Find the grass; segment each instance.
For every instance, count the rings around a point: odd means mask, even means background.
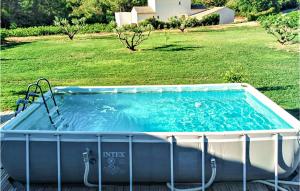
[[[234,27],[216,30],[205,28],[197,28],[185,33],[177,32],[169,32],[169,41],[165,42],[165,35],[162,31],[153,33],[147,41],[139,47],[139,51],[133,52],[126,50],[114,36],[81,36],[72,41],[68,40],[67,37],[46,37],[27,42],[21,42],[2,47],[1,56],[1,110],[7,110],[14,109],[16,99],[23,94],[28,84],[42,76],[48,78],[54,86],[63,85],[112,85],[147,84],[194,84],[217,83],[225,82],[222,77],[225,72],[231,68],[243,66],[246,77],[246,82],[251,84],[260,90],[277,103],[295,115],[297,115],[300,107],[299,86],[299,62],[297,50],[298,45],[290,45],[283,48],[278,46],[275,39],[259,27]]]

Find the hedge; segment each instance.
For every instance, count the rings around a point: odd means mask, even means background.
[[[0,30],[1,34],[1,40],[2,40],[7,37],[20,37],[35,36],[54,35],[60,34],[64,34],[63,30],[60,27],[56,26],[39,26],[37,27],[20,28],[12,29],[2,29]],[[93,24],[85,25],[81,31],[79,32],[83,34],[86,33],[108,32],[111,32],[115,26],[114,22],[109,24]]]
[[[150,18],[140,22],[139,25],[142,26],[147,26],[148,24],[152,25],[154,29],[161,29],[178,28],[182,23],[181,19],[177,17],[171,17],[168,22],[166,22],[159,20],[155,18]],[[186,25],[186,27],[193,27],[202,26],[215,25],[219,24],[219,14],[214,14],[214,13],[204,17],[200,20],[196,18],[190,17],[189,17],[184,20]]]

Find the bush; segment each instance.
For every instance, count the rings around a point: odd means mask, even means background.
[[[181,32],[185,32],[183,31],[188,27],[192,27],[199,26],[199,20],[196,18],[181,16],[183,17],[177,18],[179,17],[171,17],[169,20],[169,24],[171,28],[178,28]]]
[[[255,14],[260,12],[270,10],[268,9],[274,8],[275,12],[279,11],[280,10],[280,6],[278,2],[278,0],[238,0],[238,6],[237,6],[239,10],[237,11],[239,12],[244,16],[248,16],[249,13]]]
[[[227,0],[201,0],[202,4],[204,4],[206,6],[225,6],[225,5],[227,2]]]
[[[244,81],[245,81],[245,77],[244,77],[245,75],[243,71],[244,70],[243,67],[239,66],[241,67],[232,68],[224,73],[223,78],[226,82],[235,83],[240,83]]]
[[[23,28],[10,29],[6,30],[7,32],[7,36],[10,37],[19,37],[34,36],[51,35],[58,34],[62,34],[62,30],[59,28],[55,26],[41,26],[37,27],[33,27]]]
[[[265,16],[275,13],[276,11],[274,7],[273,7],[269,9],[268,10],[256,13],[249,13],[247,16],[247,20],[250,21],[257,21],[255,20],[259,19],[259,17]]]
[[[236,13],[239,13],[240,12],[239,7],[239,0],[230,0],[226,3],[226,7],[227,7],[231,9],[235,10]]]
[[[145,27],[143,26],[132,24],[134,25],[125,25],[121,27],[117,27],[115,30],[115,34],[116,33],[118,38],[125,47],[132,51],[135,51],[137,46],[141,44],[144,41],[149,38],[150,34],[153,29],[153,26],[149,24],[149,25]]]
[[[196,18],[194,17],[190,17],[186,19],[186,26],[189,27],[195,27],[200,25],[200,21]]]
[[[297,8],[299,5],[299,0],[279,0],[280,8],[282,10],[290,9],[293,8]]]
[[[219,14],[214,14],[216,13],[208,15],[202,18],[204,19],[201,19],[199,25],[205,26],[210,25],[215,25],[219,24],[220,17]]]
[[[20,28],[12,29],[0,29],[6,32],[5,33],[6,37],[19,37],[36,36],[51,35],[64,34],[64,32],[60,27],[56,26],[41,26],[37,27]],[[112,32],[113,30],[116,26],[115,22],[112,22],[108,24],[94,24],[86,25],[81,29],[80,33],[89,33],[108,32]]]
[[[1,44],[5,42],[5,38],[7,37],[7,30],[6,29],[2,29],[0,30]]]
[[[297,8],[299,5],[300,0],[229,0],[226,4],[226,6],[234,10],[238,14],[249,17],[249,14],[251,14],[250,18],[253,14],[258,14],[261,12],[267,11],[271,9],[272,7],[274,10],[274,12],[278,12],[280,10],[284,10],[293,8]]]
[[[185,28],[190,27],[205,26],[210,25],[214,25],[219,24],[219,14],[211,14],[204,17],[200,20],[194,17],[187,17],[189,18],[183,17],[179,17],[181,18],[175,17],[171,17],[169,20],[169,24],[171,28],[177,28],[184,32]]]
[[[298,11],[294,11],[289,13],[285,15],[281,14],[275,15],[271,15],[264,17],[263,16],[260,20],[261,25],[265,28],[268,33],[271,34],[276,37],[278,42],[282,44],[284,44],[293,40],[298,35],[299,21],[300,14]]]
[[[169,20],[169,24],[171,28],[178,28],[180,25],[180,19],[179,21],[178,17],[170,17]]]
[[[147,25],[153,25],[151,26],[155,29],[162,29],[166,28],[164,27],[169,28],[169,23],[161,21],[153,17],[154,18],[149,18],[145,20],[140,22],[139,25],[145,27],[149,26]]]

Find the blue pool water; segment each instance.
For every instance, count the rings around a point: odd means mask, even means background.
[[[226,91],[201,91],[179,92],[125,93],[80,94],[66,94],[56,96],[62,114],[68,127],[63,127],[59,130],[76,131],[102,131],[109,132],[113,131],[126,132],[212,132],[247,130],[259,130],[282,129],[292,128],[291,126],[251,95],[243,90],[230,90]]]

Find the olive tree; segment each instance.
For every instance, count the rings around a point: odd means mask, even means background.
[[[300,14],[296,11],[292,12],[285,15],[281,14],[275,15],[271,15],[260,19],[260,21],[261,25],[265,28],[268,33],[271,34],[276,37],[278,42],[282,44],[286,44],[288,42],[292,41],[298,35],[299,31],[299,18]]]
[[[132,51],[135,51],[137,46],[141,44],[144,41],[149,38],[150,34],[153,29],[152,25],[143,26],[135,25],[126,25],[124,26],[115,28],[114,32],[115,32],[118,38],[125,47]]]
[[[61,18],[55,17],[54,24],[62,29],[67,36],[68,34],[69,39],[72,40],[73,40],[74,36],[85,26],[85,23],[86,19],[84,17],[79,19],[74,18],[69,21],[69,20],[65,18]]]

